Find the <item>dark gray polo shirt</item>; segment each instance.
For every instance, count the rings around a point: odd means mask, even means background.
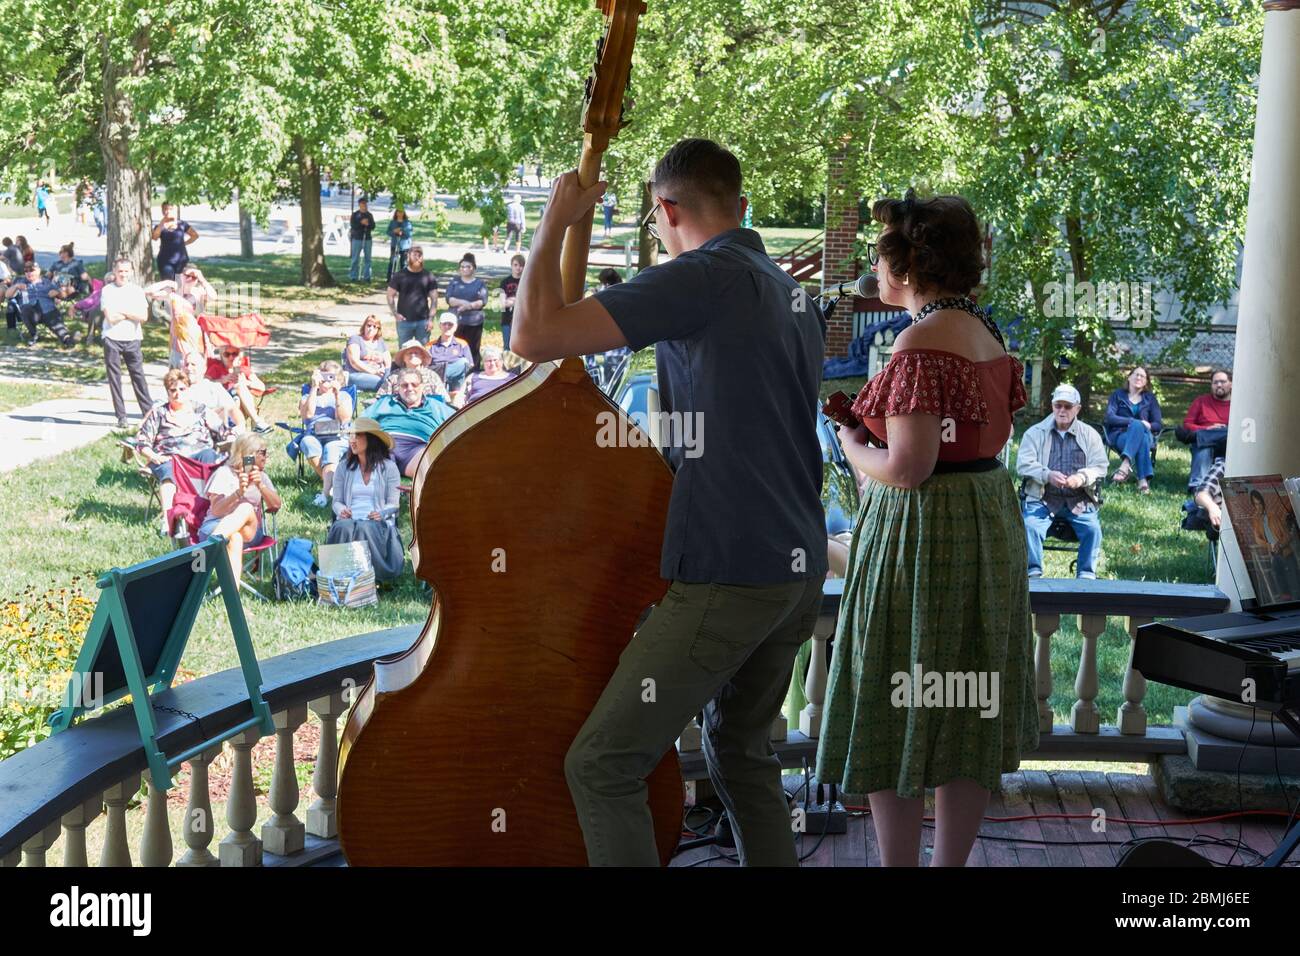
[[[698,248],[596,293],[634,350],[655,343],[661,407],[668,415],[661,433],[669,462],[676,474],[662,552],[661,576],[673,580],[758,586],[822,577],[827,573],[825,518],[821,502],[822,458],[816,427],[824,349],[818,307],[784,271],[771,262],[756,231],[740,228],[717,235]]]

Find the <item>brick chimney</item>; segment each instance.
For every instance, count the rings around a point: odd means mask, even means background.
[[[822,275],[823,289],[828,285],[856,278],[860,273],[854,250],[860,223],[855,171],[855,145],[847,135],[831,152],[828,159]],[[846,357],[852,337],[853,307],[851,298],[840,302],[828,325],[825,355],[829,357]],[[853,129],[862,116],[851,111],[846,117],[846,128]]]

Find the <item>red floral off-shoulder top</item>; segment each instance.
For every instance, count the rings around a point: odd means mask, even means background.
[[[953,440],[941,442],[938,458],[942,461],[961,461],[995,457],[1003,448],[1012,430],[1012,414],[1027,403],[1022,362],[1009,355],[977,363],[955,353],[932,349],[907,349],[894,352],[886,367],[865,385],[853,405],[853,412],[882,443],[887,439],[885,417],[927,413],[951,420]]]

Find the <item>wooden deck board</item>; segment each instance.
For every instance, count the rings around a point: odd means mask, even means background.
[[[1074,821],[1043,819],[1038,822],[1045,841],[1052,841],[1045,848],[1050,866],[1080,867],[1085,866],[1080,847],[1059,845],[1067,842],[1092,838],[1086,821]],[[1066,812],[1059,802],[1055,786],[1046,771],[1023,771],[1013,777],[1019,778],[1018,785],[1023,787],[1023,796],[1037,814],[1056,814]]]
[[[1151,778],[1144,775],[1056,770],[1052,771],[1025,771],[1004,777],[1003,794],[991,796],[986,817],[1003,817],[1032,814],[1075,813],[1086,815],[1078,820],[1028,820],[1011,823],[984,822],[967,866],[1113,867],[1124,844],[1133,837],[1183,838],[1198,835],[1235,841],[1238,833],[1237,821],[1179,826],[1171,824],[1190,817],[1164,804]],[[848,833],[827,836],[816,853],[801,865],[813,867],[879,867],[881,863],[875,826],[869,814],[860,813],[849,818]],[[1283,834],[1281,819],[1246,822],[1242,827],[1242,841],[1260,853],[1269,853]],[[719,857],[717,847],[704,847],[676,857],[671,864],[676,867],[697,863],[702,867],[728,867],[736,865]],[[1203,846],[1194,849],[1221,864],[1231,856],[1231,848]],[[1093,833],[1090,816],[1098,806],[1106,812],[1106,831]],[[818,836],[809,833],[802,838],[801,854],[811,852]],[[933,847],[934,827],[929,824],[923,834],[922,847]],[[866,807],[866,797],[852,796],[843,801],[849,806]],[[1238,852],[1235,864],[1255,863],[1254,855]],[[1076,846],[1054,846],[1035,841],[1076,842]],[[1124,818],[1156,822],[1129,825],[1118,821]],[[933,817],[933,799],[929,799],[926,814]],[[929,865],[930,854],[924,854],[920,865]]]
[[[1079,847],[1082,863],[1086,867],[1112,867],[1117,859],[1110,829],[1094,833],[1092,819],[1076,821],[1076,833],[1082,833],[1077,837],[1082,845]],[[1080,773],[1076,771],[1055,771],[1050,774],[1060,803],[1065,812],[1092,815],[1095,807],[1087,792]]]

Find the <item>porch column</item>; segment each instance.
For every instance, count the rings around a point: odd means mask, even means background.
[[[1295,267],[1300,260],[1300,0],[1272,0],[1264,3],[1265,18],[1233,377],[1234,385],[1227,446],[1228,475],[1300,474],[1300,408],[1294,399],[1300,392],[1300,270]],[[1199,697],[1188,708],[1189,731],[1203,730],[1222,738],[1244,741],[1253,739],[1269,757],[1258,766],[1272,766],[1271,738],[1259,735],[1270,730],[1270,715],[1235,701],[1220,701]],[[1239,562],[1238,552],[1225,515],[1224,552],[1218,564],[1217,584],[1238,609],[1241,598],[1228,562]],[[1292,744],[1284,726],[1275,728],[1279,745]]]
[[[1300,392],[1300,308],[1300,186],[1300,0],[1271,0],[1265,3],[1263,42],[1234,369],[1234,384],[1227,449],[1230,475],[1300,474],[1300,407],[1294,399]],[[1217,585],[1238,604],[1239,596],[1225,559],[1219,562]]]

